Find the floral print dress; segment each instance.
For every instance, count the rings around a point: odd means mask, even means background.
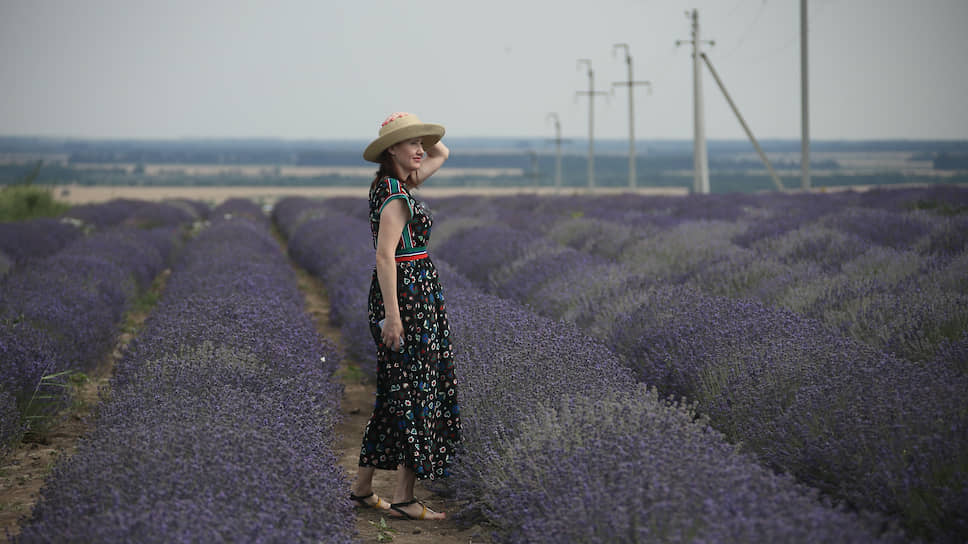
[[[386,177],[374,184],[369,194],[369,216],[374,248],[376,244],[381,212],[389,201],[400,199],[406,203],[410,216],[396,248],[398,303],[404,328],[404,342],[402,351],[393,351],[383,344],[379,323],[385,316],[382,294],[374,267],[368,301],[368,319],[377,350],[377,387],[374,411],[365,429],[359,465],[394,470],[400,465],[413,469],[418,479],[434,479],[444,477],[461,437],[461,427],[453,353],[444,300],[436,268],[426,252],[433,218],[423,203],[413,198],[408,189],[397,179]]]

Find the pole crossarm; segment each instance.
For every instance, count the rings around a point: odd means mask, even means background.
[[[723,83],[708,57],[705,53],[701,53],[700,55],[723,94],[731,108],[755,149],[768,170],[778,190],[784,190],[785,188],[781,180],[773,168],[770,162],[745,121],[739,111],[736,105],[727,91]]]
[[[651,81],[644,81],[622,82],[613,82],[612,85],[617,86],[625,86],[629,87],[641,85],[648,86],[651,90]]]

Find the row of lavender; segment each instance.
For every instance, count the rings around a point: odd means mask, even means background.
[[[0,411],[3,423],[0,433],[0,451],[12,444],[31,422],[48,417],[67,400],[65,384],[69,372],[90,372],[113,346],[123,314],[137,295],[145,290],[167,264],[178,242],[178,228],[195,220],[197,216],[182,208],[166,204],[135,201],[113,201],[78,209],[81,214],[95,214],[100,210],[123,219],[112,223],[102,222],[82,231],[76,224],[53,220],[38,220],[0,225],[0,237],[16,264],[0,282],[0,348],[3,364],[0,368]],[[155,217],[151,228],[133,228],[123,220],[139,217]]]
[[[914,534],[943,539],[968,532],[968,378],[965,371],[965,244],[964,216],[933,216],[924,212],[887,211],[891,206],[858,208],[865,197],[849,194],[762,197],[661,199],[571,197],[567,199],[446,199],[432,203],[447,227],[434,252],[455,265],[477,285],[514,300],[525,302],[542,314],[576,323],[602,340],[625,359],[640,380],[667,394],[683,395],[698,402],[712,425],[774,468],[862,508],[875,509],[900,519]],[[929,303],[905,305],[919,299],[882,291],[855,302],[881,321],[913,314],[920,318],[912,336],[921,339],[927,362],[914,362],[887,352],[875,342],[862,342],[831,322],[736,292],[727,298],[703,283],[723,285],[745,273],[767,285],[755,263],[779,263],[774,281],[791,291],[804,290],[805,277],[795,272],[800,265],[815,272],[814,286],[866,266],[872,279],[889,270],[872,265],[891,245],[844,250],[839,269],[821,256],[830,254],[829,245],[817,241],[850,238],[844,232],[817,226],[817,222],[846,223],[848,218],[891,214],[929,225],[899,250],[915,263],[906,272]],[[763,245],[736,246],[744,234],[766,231],[756,217],[772,223],[796,213],[789,210],[813,210],[798,215],[819,217],[771,238],[760,234]],[[812,237],[808,231],[823,228],[840,236]],[[935,304],[937,321],[925,316],[925,306]],[[747,259],[731,260],[729,254],[747,250]],[[604,220],[606,203],[616,210],[612,219]],[[783,252],[785,235],[796,249]],[[963,192],[952,191],[953,199],[968,200]],[[896,195],[885,195],[884,200],[903,201]],[[846,299],[843,288],[829,290]],[[893,305],[876,305],[893,296]],[[830,305],[843,300],[828,295]],[[827,306],[833,315],[843,307]]]
[[[968,276],[968,214],[949,212],[968,209],[968,188],[938,186],[934,188],[819,195],[789,194],[692,196],[685,198],[632,196],[559,198],[516,197],[487,199],[455,198],[438,202],[444,215],[461,221],[445,221],[452,231],[471,226],[507,226],[517,231],[510,242],[519,247],[529,245],[539,235],[589,254],[595,264],[626,265],[633,273],[666,284],[687,285],[711,294],[758,299],[824,322],[845,335],[912,360],[931,360],[942,351],[968,357]],[[502,229],[481,235],[507,236]],[[589,307],[574,312],[589,315]],[[533,253],[547,248],[528,248]]]
[[[82,440],[75,455],[56,466],[18,542],[351,542],[354,518],[344,495],[348,486],[331,449],[341,390],[331,377],[338,363],[334,345],[320,337],[304,308],[304,300],[283,251],[269,233],[267,221],[249,219],[262,215],[254,204],[231,200],[213,211],[213,222],[186,245],[153,312],[117,367],[90,434]]]
[[[570,324],[541,317],[517,303],[485,294],[443,261],[435,258],[445,293],[456,346],[465,441],[447,488],[470,504],[460,517],[484,516],[496,529],[496,539],[507,542],[732,541],[837,542],[895,541],[899,536],[874,523],[876,516],[862,518],[828,506],[813,492],[769,471],[728,443],[688,406],[665,399],[654,390],[635,383],[627,367],[604,344]],[[288,238],[292,258],[325,280],[334,318],[341,320],[345,344],[367,364],[374,358],[372,341],[365,327],[366,292],[374,260],[365,212],[347,215],[349,201],[321,203],[292,197],[277,204],[273,217]],[[363,327],[349,326],[348,320],[360,321]]]
[[[58,218],[40,218],[16,222],[0,223],[0,278],[19,265],[54,254],[94,230],[120,226],[146,229],[177,225],[183,222],[204,219],[210,210],[207,204],[198,201],[182,200],[170,200],[162,203],[125,199],[115,199],[107,202],[74,206]]]
[[[349,358],[359,362],[361,369],[371,376],[375,377],[375,362],[368,322],[366,301],[373,264],[372,253],[360,250],[373,246],[368,228],[358,228],[357,222],[348,216],[325,213],[319,201],[299,197],[282,199],[273,208],[272,219],[288,242],[288,251],[293,260],[312,274],[324,280],[330,304],[330,322],[341,329],[342,337],[347,340],[344,344],[344,351]],[[344,219],[348,221],[346,227],[335,224]],[[365,217],[365,201],[364,208],[357,216]]]

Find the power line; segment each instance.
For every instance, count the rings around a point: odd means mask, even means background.
[[[792,37],[779,46],[764,52],[753,58],[745,61],[754,64],[759,63],[772,58],[781,53],[787,51],[795,45],[799,43],[800,39],[800,34],[794,34]],[[818,19],[835,1],[822,3],[818,9],[812,9],[813,13],[812,20]],[[813,32],[812,28],[808,26],[807,31],[808,36]]]
[[[738,42],[723,55],[719,58],[726,59],[742,47],[751,32],[758,22],[765,10],[767,0],[763,0],[752,21],[741,34]]]
[[[738,9],[742,4],[746,3],[747,0],[739,0],[739,1],[734,4],[734,5],[729,11],[725,17],[729,17],[733,16]]]

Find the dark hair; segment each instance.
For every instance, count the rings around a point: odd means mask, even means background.
[[[393,165],[393,160],[388,151],[389,150],[384,149],[379,156],[379,167],[371,184],[371,189],[385,177],[397,177]]]
[[[394,167],[393,158],[389,153],[388,148],[382,151],[379,157],[379,167],[371,184],[371,189],[384,178],[388,177],[397,178],[397,173]],[[412,176],[417,182],[412,184],[409,177],[407,180],[398,180],[410,189],[412,189],[420,184],[416,171]]]

